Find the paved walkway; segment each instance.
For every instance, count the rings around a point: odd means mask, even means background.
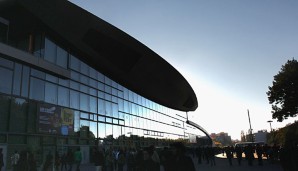
[[[234,165],[230,166],[228,161],[225,157],[221,157],[219,154],[216,158],[216,165],[214,166],[212,166],[209,164],[204,163],[205,161],[201,164],[198,164],[197,162],[197,158],[194,158],[195,168],[196,166],[196,171],[283,171],[279,163],[273,164],[271,163],[266,160],[264,160],[264,165],[262,166],[257,165],[257,159],[254,160],[253,166],[249,166],[246,160],[244,158],[242,161],[242,165],[240,166],[238,166],[236,159],[233,159],[233,164]],[[93,165],[91,164],[86,164],[82,165],[80,170],[83,171],[94,171],[95,169]],[[126,169],[123,170],[126,171]],[[163,171],[163,169],[160,170]]]

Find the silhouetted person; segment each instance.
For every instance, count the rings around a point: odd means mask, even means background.
[[[96,149],[95,147],[94,152],[94,161],[95,167],[96,169],[94,170],[98,171],[102,171],[103,170],[104,162],[105,164],[104,158],[104,154],[102,149],[100,148],[101,149]]]
[[[158,171],[160,170],[159,163],[155,162],[152,158],[153,151],[151,151],[153,150],[149,148],[151,147],[148,147],[143,150],[143,159],[140,170],[138,171]]]
[[[82,159],[82,154],[79,147],[78,149],[77,147],[77,149],[74,154],[74,160],[76,164],[76,171],[79,171],[80,170],[80,166]]]
[[[186,156],[185,152],[185,147],[183,143],[181,142],[176,142],[172,144],[171,143],[172,157],[170,162],[170,166],[169,164],[168,167],[166,171],[195,171],[195,168],[192,159],[188,156]]]
[[[237,159],[238,165],[241,165],[242,158],[242,154],[243,152],[241,147],[237,146],[236,145],[235,150]]]
[[[72,167],[74,160],[74,158],[73,153],[71,149],[69,149],[67,153],[67,157],[66,161],[67,159],[68,169],[70,171],[72,171]]]
[[[263,165],[262,154],[263,156],[263,150],[262,145],[261,147],[258,143],[256,146],[256,151],[258,159],[258,165],[261,165],[259,166]]]
[[[246,157],[248,161],[248,165],[251,166],[253,165],[254,154],[254,150],[252,146],[253,145],[248,145],[246,148],[246,154],[247,156]]]
[[[198,163],[201,164],[202,162],[202,151],[201,147],[198,147],[196,150],[196,154],[198,159]]]
[[[226,156],[229,162],[229,165],[232,166],[232,162],[233,154],[232,148],[229,146],[225,148],[225,150]]]

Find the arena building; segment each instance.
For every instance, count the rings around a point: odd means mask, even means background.
[[[116,147],[131,147],[136,148],[150,145],[163,146],[172,141],[179,139],[195,144],[198,129],[187,124],[186,112],[196,110],[198,105],[196,96],[192,88],[184,77],[172,66],[157,54],[141,43],[117,28],[66,0],[0,0],[0,146],[3,150],[5,162],[9,168],[9,158],[15,150],[20,152],[25,150],[33,152],[40,165],[48,152],[64,153],[67,149],[80,147],[84,155],[83,162],[89,162],[90,151],[91,147],[101,145],[107,148]]]

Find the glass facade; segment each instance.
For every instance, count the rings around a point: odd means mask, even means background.
[[[154,144],[158,146],[166,146],[172,140],[181,139],[189,141],[195,134],[198,130],[192,127],[186,125],[185,112],[174,110],[160,105],[141,96],[117,83],[80,60],[83,57],[75,56],[65,47],[60,46],[44,34],[35,34],[35,45],[31,55],[54,64],[70,71],[71,75],[70,79],[63,78],[10,59],[0,53],[0,144],[9,144],[8,154],[12,154],[14,150],[28,148],[40,156],[41,163],[47,150],[55,147],[56,150],[62,150],[66,148],[85,145],[88,146],[94,146],[101,144],[106,146],[131,147],[140,147]],[[27,51],[24,47],[15,46],[14,47]],[[0,41],[5,42],[2,33]]]

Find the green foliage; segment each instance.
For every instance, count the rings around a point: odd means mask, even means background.
[[[276,144],[281,145],[288,147],[291,147],[294,143],[298,143],[298,122],[294,122],[296,123],[291,124],[277,130],[270,132],[267,137],[267,143],[270,145]]]
[[[281,122],[289,117],[294,117],[297,115],[298,111],[298,64],[297,60],[293,59],[292,60],[288,60],[286,64],[282,66],[281,71],[276,75],[274,77],[273,85],[269,87],[269,91],[267,92],[269,103],[272,104],[272,119],[276,119],[280,122]]]

